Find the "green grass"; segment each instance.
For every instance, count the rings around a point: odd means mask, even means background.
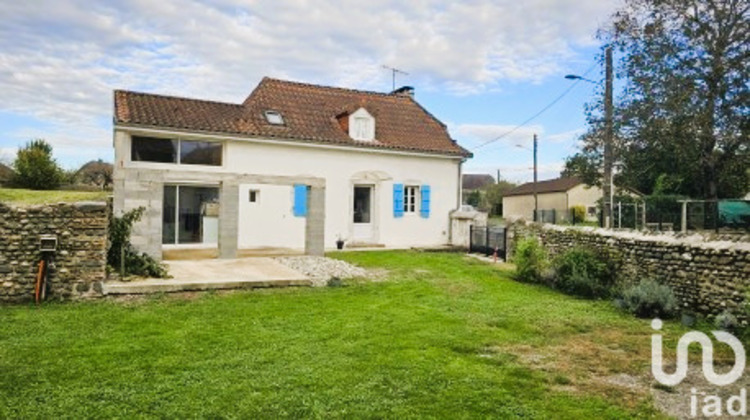
[[[346,287],[287,289],[202,294],[195,296],[161,296],[132,301],[104,301],[0,308],[0,418],[218,417],[461,418],[491,417],[574,418],[620,418],[658,416],[646,395],[599,384],[595,376],[626,372],[647,372],[651,331],[647,323],[617,312],[607,303],[573,299],[540,287],[513,282],[509,273],[457,254],[388,252],[336,253],[336,257],[368,267],[389,269],[387,280],[376,282],[350,281]]]
[[[42,191],[23,189],[0,188],[0,202],[5,203],[10,203],[18,205],[31,205],[64,202],[91,201],[104,201],[112,193],[109,191],[96,191],[92,192],[86,191],[66,191],[60,190]]]

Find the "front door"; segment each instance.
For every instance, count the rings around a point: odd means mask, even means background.
[[[372,186],[354,186],[353,211],[353,240],[356,242],[369,242],[373,240],[372,207]]]

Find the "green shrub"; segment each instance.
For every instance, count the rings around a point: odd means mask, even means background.
[[[107,261],[109,266],[116,272],[124,271],[121,275],[132,275],[161,278],[169,277],[165,266],[159,263],[147,254],[143,253],[139,254],[132,246],[130,242],[130,238],[132,230],[132,225],[140,219],[145,209],[141,207],[125,213],[120,217],[111,216],[109,224],[109,245],[107,253]]]
[[[732,313],[725,309],[725,310],[715,317],[714,322],[715,325],[718,329],[726,331],[735,331],[739,328],[740,324],[738,320]]]
[[[61,184],[63,180],[63,172],[53,157],[52,152],[52,146],[43,139],[37,139],[27,143],[24,147],[18,150],[16,159],[13,164],[14,172],[12,182],[15,186],[36,190],[52,190],[58,188]]]
[[[530,237],[519,241],[515,251],[514,260],[516,267],[516,276],[518,280],[526,282],[537,283],[542,281],[544,272],[548,264],[548,260],[546,252],[536,238]]]
[[[584,223],[586,216],[586,207],[582,205],[571,206],[570,210],[572,221],[575,224]]]
[[[573,248],[554,259],[555,279],[555,286],[565,293],[588,298],[597,298],[610,296],[614,280],[614,273],[603,257],[586,248]]]
[[[625,304],[625,308],[630,312],[641,318],[652,318],[656,317],[665,318],[670,318],[676,315],[678,307],[677,301],[672,290],[669,286],[660,284],[656,281],[652,279],[644,279],[640,283],[625,290],[623,294],[623,299]]]

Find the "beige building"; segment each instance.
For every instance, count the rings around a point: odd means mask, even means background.
[[[536,182],[536,189],[538,200],[538,209],[540,213],[540,221],[555,223],[571,221],[569,209],[574,206],[584,206],[586,210],[586,221],[597,221],[597,202],[603,195],[601,187],[589,187],[577,178],[559,178]],[[508,192],[503,198],[503,217],[521,217],[527,220],[533,220],[534,204],[534,183],[526,183]]]

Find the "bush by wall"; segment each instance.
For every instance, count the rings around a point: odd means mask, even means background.
[[[554,259],[555,281],[555,286],[565,293],[588,298],[600,298],[609,296],[614,282],[614,274],[603,257],[586,248],[574,247]]]
[[[626,289],[623,294],[624,305],[627,310],[637,316],[643,318],[670,318],[676,315],[678,308],[677,300],[672,290],[669,286],[661,284],[652,279],[644,279],[639,283]]]
[[[141,207],[123,214],[121,217],[111,216],[109,223],[109,246],[107,250],[107,262],[113,271],[120,272],[124,275],[131,275],[160,278],[165,278],[169,276],[165,266],[161,264],[145,253],[138,253],[134,248],[130,242],[130,238],[133,224],[139,220],[146,208]]]
[[[518,242],[514,259],[516,266],[516,276],[518,280],[533,283],[538,283],[542,281],[544,272],[548,265],[548,258],[544,249],[536,238],[530,237]]]
[[[607,255],[606,260],[614,265],[617,284],[627,287],[645,278],[658,278],[671,287],[681,311],[687,311],[698,315],[715,316],[726,310],[735,315],[742,326],[746,325],[750,315],[746,310],[746,293],[750,287],[750,238],[710,234],[696,234],[632,232],[610,231],[599,229],[545,225],[533,223],[515,222],[508,225],[508,254],[511,261],[515,252],[517,238],[535,237],[551,256],[557,256],[574,247],[585,247]]]

